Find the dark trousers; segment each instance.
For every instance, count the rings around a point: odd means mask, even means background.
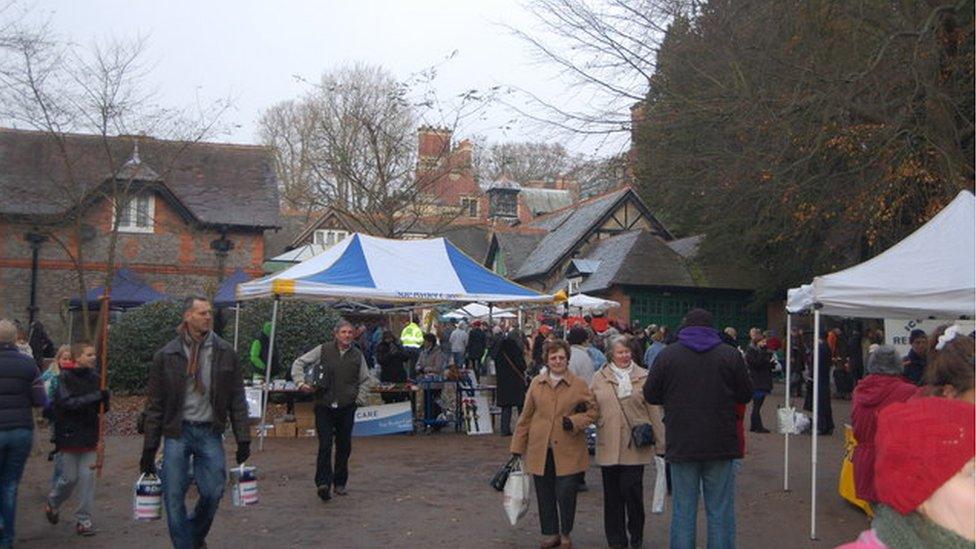
[[[760,411],[766,397],[766,395],[755,394],[753,400],[751,414],[750,428],[753,432],[758,429],[764,429]]]
[[[533,475],[537,496],[542,536],[553,536],[560,534],[567,536],[571,533],[574,524],[578,486],[578,474],[556,476],[554,460],[552,451],[548,449],[544,476]]]
[[[355,404],[340,408],[333,408],[325,406],[315,406],[316,427],[319,443],[315,479],[316,487],[346,486],[348,478],[348,462],[352,447],[351,440],[356,408]],[[335,444],[335,461],[333,469],[332,453],[333,439]]]
[[[512,433],[511,421],[512,417],[512,409],[516,406],[501,406],[500,423],[500,432],[504,435],[511,435]],[[519,416],[521,415],[523,407],[521,405],[517,406]]]
[[[832,415],[831,400],[829,385],[821,383],[819,388],[821,392],[817,395],[818,401],[818,429],[820,434],[831,434],[835,427]]]
[[[643,479],[644,465],[615,465],[601,467],[603,480],[604,502],[604,527],[608,546],[627,546],[629,532],[629,545],[638,547],[642,543],[645,518],[643,499]]]

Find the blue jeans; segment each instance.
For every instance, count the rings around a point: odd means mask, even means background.
[[[0,430],[0,519],[2,519],[3,532],[0,538],[0,548],[11,547],[15,536],[15,520],[18,488],[24,468],[32,447],[33,439],[33,430],[28,428],[18,428],[12,429]]]
[[[172,543],[176,549],[192,549],[205,541],[222,497],[226,481],[225,458],[221,435],[215,432],[211,424],[193,424],[183,421],[180,438],[164,438],[162,473],[161,477],[168,527]],[[199,497],[193,513],[188,515],[185,499],[190,482],[189,473],[191,456],[195,481]]]
[[[670,462],[672,485],[673,510],[670,531],[670,549],[694,549],[696,545],[696,527],[698,500],[699,492],[703,494],[707,517],[707,549],[733,549],[735,544],[734,485],[735,474],[732,460],[716,460],[718,461]]]

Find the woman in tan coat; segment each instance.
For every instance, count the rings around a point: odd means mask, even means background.
[[[647,404],[641,395],[649,371],[636,365],[631,358],[631,351],[626,336],[617,336],[608,341],[607,352],[609,362],[596,373],[593,379],[592,389],[600,412],[597,429],[596,459],[602,470],[604,497],[604,525],[608,546],[621,548],[642,546],[644,523],[643,487],[642,482],[645,464],[651,463],[656,447],[664,450],[664,431],[661,408]],[[651,424],[656,444],[639,448],[633,443],[631,432],[634,425]]]
[[[569,345],[563,340],[546,341],[542,355],[548,367],[547,372],[536,376],[530,384],[510,448],[513,455],[524,456],[525,469],[534,476],[542,535],[541,548],[571,547],[570,534],[574,524],[578,478],[578,474],[586,469],[589,463],[584,430],[597,419],[596,403],[586,383],[568,370]]]

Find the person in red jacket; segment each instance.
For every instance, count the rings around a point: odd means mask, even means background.
[[[878,502],[874,482],[874,469],[876,450],[874,442],[878,415],[884,408],[893,403],[907,401],[916,394],[917,388],[913,383],[903,376],[900,358],[895,348],[886,345],[879,347],[869,355],[866,368],[867,374],[856,387],[853,394],[852,424],[857,442],[852,460],[854,468],[855,485],[857,496],[861,499],[872,502]]]

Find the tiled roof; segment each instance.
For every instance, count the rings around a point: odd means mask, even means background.
[[[593,292],[606,289],[615,284],[643,286],[669,286],[690,287],[697,286],[683,259],[666,245],[663,240],[647,231],[635,230],[601,240],[593,245],[584,255],[585,259],[600,261],[600,266],[595,273],[584,279],[580,287],[581,292]]]
[[[67,156],[59,154],[56,141],[48,133],[0,128],[0,192],[4,198],[0,205],[0,215],[35,216],[59,216],[77,204],[64,198],[66,185],[71,179],[65,160],[69,161],[74,180],[87,192],[103,184],[116,172],[116,176],[137,175],[139,179],[160,181],[190,212],[198,221],[205,224],[268,228],[279,224],[278,192],[272,157],[266,147],[210,143],[191,143],[139,138],[139,155],[142,161],[133,175],[121,167],[132,156],[134,137],[112,137],[108,139],[108,153],[100,136],[69,134],[64,135]]]
[[[450,227],[440,232],[437,236],[444,237],[463,252],[480,264],[484,262],[488,253],[490,242],[490,234],[488,228],[484,226],[475,225],[461,226]]]
[[[509,273],[509,278],[514,273],[518,271],[522,264],[536,248],[545,235],[543,232],[496,232],[495,236],[498,241],[500,250],[503,250],[507,272]]]
[[[668,246],[677,253],[686,259],[692,259],[696,257],[703,237],[702,235],[691,236],[674,240],[667,243]]]
[[[531,222],[527,226],[540,228],[550,231],[521,266],[515,275],[515,279],[526,278],[545,274],[555,267],[559,260],[573,249],[601,218],[607,215],[618,201],[629,192],[629,188],[625,188],[550,214]]]

